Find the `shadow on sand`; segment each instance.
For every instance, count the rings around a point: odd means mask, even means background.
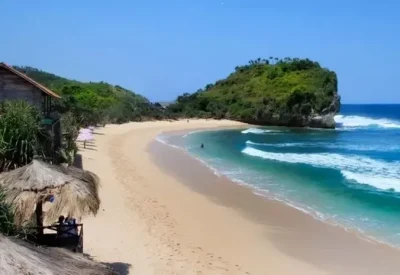
[[[97,151],[96,147],[97,149],[97,146],[92,142],[86,141],[86,144],[85,144],[82,142],[81,142],[79,150],[88,150]]]
[[[83,169],[82,155],[78,154],[76,154],[73,164],[73,166],[74,166],[80,169]]]
[[[130,268],[132,265],[128,263],[118,262],[100,262],[102,265],[107,267],[110,271],[109,275],[113,274],[124,275],[129,275],[130,271]],[[87,258],[95,262],[97,261],[89,254],[85,253],[82,255]]]
[[[82,148],[79,150],[87,150],[96,151],[98,150],[93,147],[86,145],[86,148]]]
[[[131,264],[119,262],[116,262],[112,263],[101,263],[103,264],[110,268],[115,272],[120,275],[127,275],[129,274],[129,270],[131,266]]]

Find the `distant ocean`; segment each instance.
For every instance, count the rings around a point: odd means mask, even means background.
[[[195,132],[185,135],[182,147],[192,155],[205,163],[219,175],[224,175],[236,182],[251,187],[256,194],[281,201],[321,220],[340,225],[350,230],[361,232],[370,237],[400,247],[400,105],[342,105],[341,113],[335,117],[337,130],[300,129],[276,127],[262,127],[234,130]],[[199,148],[201,143],[205,145],[204,149]]]

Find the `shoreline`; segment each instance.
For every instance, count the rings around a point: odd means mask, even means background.
[[[95,147],[81,150],[84,168],[98,174],[102,182],[100,193],[102,205],[97,217],[85,218],[85,251],[97,260],[113,266],[122,274],[294,274],[396,274],[399,266],[400,253],[392,248],[362,240],[340,228],[330,226],[279,202],[270,201],[267,206],[265,199],[252,193],[249,188],[243,187],[215,175],[206,167],[181,151],[153,140],[162,132],[199,130],[203,129],[248,126],[236,122],[220,121],[190,120],[192,121],[131,123],[122,125],[108,125],[96,135]],[[161,161],[173,167],[175,171],[162,166]]]
[[[296,210],[297,211],[310,217],[319,222],[323,222],[332,227],[338,227],[360,239],[377,244],[387,246],[400,252],[400,247],[384,241],[375,238],[366,234],[359,228],[349,228],[339,222],[328,219],[326,220],[319,217],[318,215],[311,213],[304,209],[295,205],[291,202],[278,199],[274,197],[269,197],[263,192],[270,193],[265,190],[260,190],[249,184],[240,180],[236,180],[222,174],[217,170],[201,159],[191,154],[178,145],[168,143],[158,138],[161,136],[166,136],[174,138],[178,137],[183,138],[190,134],[198,132],[216,131],[228,129],[241,129],[244,127],[224,127],[217,129],[202,129],[164,132],[157,136],[151,144],[149,144],[149,148],[154,147],[158,147],[155,142],[160,143],[164,146],[168,146],[184,154],[198,163],[194,164],[203,166],[213,173],[214,175],[227,181],[234,185],[246,188],[253,193],[254,196],[260,197],[265,200],[275,202]],[[196,188],[194,184],[182,178],[181,180],[186,182],[183,182],[197,192],[201,192],[201,188]],[[161,167],[165,168],[165,164],[159,162],[154,157],[153,161]],[[172,168],[167,168],[164,170],[168,173],[171,173]],[[259,126],[253,125],[248,125],[250,128]],[[179,177],[180,177],[179,173],[172,173]],[[209,195],[208,193],[203,195]]]
[[[394,274],[396,267],[400,267],[396,262],[400,256],[400,249],[373,239],[355,230],[349,230],[341,225],[320,220],[284,202],[267,198],[254,193],[254,189],[249,186],[242,185],[222,175],[218,176],[207,164],[191,155],[182,148],[176,148],[155,140],[149,146],[149,150],[154,154],[153,161],[159,166],[195,191],[211,199],[215,203],[234,209],[242,214],[245,218],[263,226],[279,228],[290,228],[292,233],[288,240],[281,238],[270,238],[272,242],[276,241],[275,246],[285,254],[292,256],[306,262],[313,263],[317,266],[330,271],[334,274],[375,274],[379,272],[385,274]],[[194,169],[200,171],[195,174],[207,174],[206,179],[211,182],[207,188],[200,182],[190,178],[187,172],[191,169],[187,166],[198,166]],[[175,161],[186,166],[175,169],[171,162],[166,162],[160,155],[175,155]],[[389,268],[383,272],[381,265],[373,267],[367,264],[381,258],[388,261],[383,265]],[[232,202],[231,193],[242,200]]]

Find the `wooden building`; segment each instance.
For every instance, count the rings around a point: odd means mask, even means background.
[[[7,100],[25,100],[38,108],[42,113],[45,118],[51,118],[51,112],[52,100],[61,98],[55,93],[12,67],[4,63],[0,63],[0,102]]]
[[[59,95],[30,78],[26,75],[6,64],[1,62],[0,65],[0,103],[7,100],[24,100],[37,107],[41,111],[43,119],[42,122],[49,131],[51,131],[53,138],[53,142],[52,147],[54,153],[61,146],[61,127],[57,113],[53,112],[52,108],[54,100],[60,99]]]

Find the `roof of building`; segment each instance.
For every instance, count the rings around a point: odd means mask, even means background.
[[[165,108],[174,103],[175,102],[157,102],[164,108]]]
[[[26,75],[15,69],[13,67],[6,64],[2,62],[0,62],[0,68],[3,68],[16,75],[20,77],[34,86],[46,94],[52,97],[57,98],[61,98],[60,96],[44,86],[35,81]]]

